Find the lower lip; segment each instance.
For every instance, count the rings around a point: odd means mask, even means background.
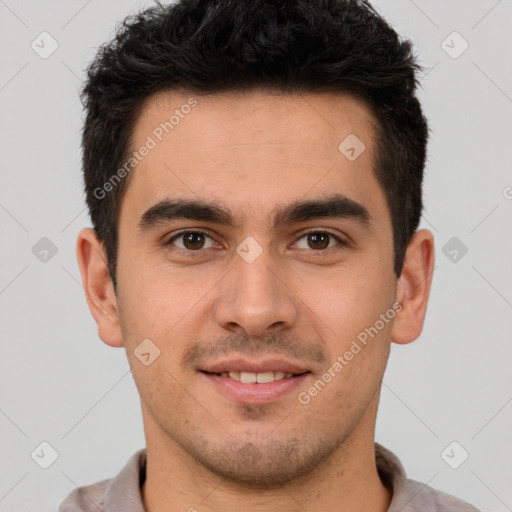
[[[243,383],[227,377],[201,372],[201,374],[220,390],[224,394],[232,398],[238,402],[246,404],[264,404],[273,402],[295,390],[302,385],[310,373],[309,372],[289,378],[286,378],[268,383]]]

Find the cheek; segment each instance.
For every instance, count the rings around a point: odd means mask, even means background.
[[[201,322],[205,322],[211,305],[208,299],[208,293],[213,292],[219,277],[216,272],[204,272],[199,276],[197,270],[192,267],[171,270],[167,264],[148,265],[149,258],[141,257],[138,262],[134,257],[132,265],[120,266],[119,279],[119,300],[121,308],[121,323],[126,346],[133,349],[143,340],[148,338],[154,342],[162,352],[160,359],[162,361],[168,357],[176,359],[176,354],[181,354],[189,342],[194,339],[201,326]]]
[[[192,286],[179,286],[170,279],[160,278],[139,272],[120,288],[119,302],[120,306],[120,321],[128,359],[140,394],[149,407],[157,407],[157,403],[179,403],[182,399],[183,387],[178,383],[182,381],[179,365],[181,356],[190,340],[194,338],[194,329],[197,329],[197,319],[193,305],[197,304],[203,294]]]
[[[357,401],[364,395],[368,400],[378,387],[389,353],[392,322],[396,312],[392,309],[393,299],[393,278],[383,278],[384,273],[339,270],[337,279],[324,280],[320,279],[311,279],[308,290],[304,289],[304,296],[309,296],[304,313],[314,325],[313,329],[324,345],[328,355],[328,365],[336,376],[330,392],[325,397],[329,396],[337,403],[343,403],[348,407],[357,405]],[[332,367],[336,363],[336,367],[337,371]]]
[[[311,286],[307,305],[312,310],[304,309],[305,313],[314,326],[314,330],[323,343],[328,354],[328,362],[325,371],[331,373],[325,377],[333,381],[323,399],[343,406],[339,413],[341,417],[349,413],[351,408],[358,409],[362,401],[368,403],[378,388],[389,354],[392,323],[396,313],[393,307],[393,293],[392,278],[383,283],[377,272],[365,275],[355,272],[340,272],[338,281],[323,282],[322,293],[318,287]]]
[[[380,268],[377,263],[372,265],[358,266],[354,265],[341,267],[335,271],[326,272],[325,270],[313,273],[302,279],[297,294],[306,304],[305,313],[310,316],[307,312],[308,307],[314,312],[313,319],[317,316],[316,322],[323,322],[325,329],[331,331],[331,337],[336,336],[341,341],[358,334],[361,329],[374,324],[381,314],[386,312],[392,305],[396,284],[389,270]]]

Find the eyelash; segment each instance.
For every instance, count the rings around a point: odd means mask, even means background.
[[[338,236],[328,230],[322,229],[314,229],[304,232],[298,237],[297,241],[305,237],[310,234],[325,234],[333,238],[337,241],[339,246],[345,246],[349,245]],[[174,235],[167,241],[165,245],[174,245],[171,243],[187,234],[194,233],[201,234],[213,240],[213,239],[207,232],[191,229],[181,231]],[[190,254],[198,253],[198,254],[203,252],[208,249],[189,250],[177,247],[176,250],[177,252]],[[330,248],[316,250],[310,249],[311,252],[316,252],[320,253],[328,251],[336,247],[328,247]]]

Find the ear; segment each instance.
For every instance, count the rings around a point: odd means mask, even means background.
[[[395,343],[402,344],[410,343],[419,337],[423,327],[431,285],[434,266],[434,242],[432,233],[424,228],[415,233],[407,249],[403,268],[397,284],[396,300],[401,304],[402,308],[395,317],[390,339]]]
[[[89,308],[98,326],[98,335],[108,346],[119,347],[123,346],[123,340],[119,322],[117,298],[114,292],[113,285],[108,270],[107,261],[103,246],[93,229],[85,228],[80,231],[77,239],[76,252],[84,289]]]

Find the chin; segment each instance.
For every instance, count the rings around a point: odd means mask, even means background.
[[[332,455],[334,448],[331,443],[326,444],[318,438],[313,446],[295,438],[291,438],[286,440],[261,442],[257,444],[250,441],[233,442],[221,449],[214,449],[209,442],[203,449],[192,455],[200,464],[216,475],[240,487],[257,490],[267,490],[278,489],[310,473],[317,467],[322,465]]]

